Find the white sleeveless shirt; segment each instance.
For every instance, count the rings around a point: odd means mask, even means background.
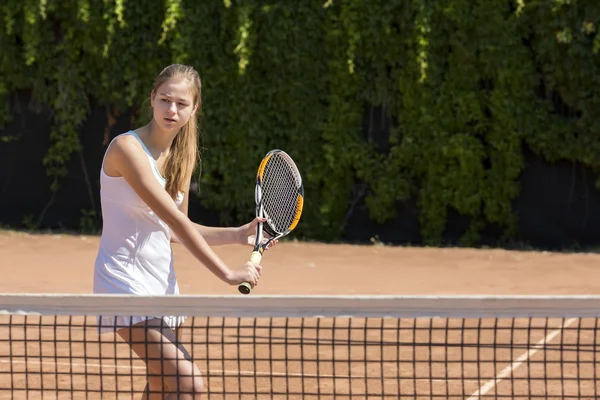
[[[179,288],[174,270],[173,255],[171,244],[171,229],[147,205],[137,194],[123,177],[112,177],[105,174],[103,160],[100,175],[100,191],[103,225],[99,248],[95,262],[93,292],[100,294],[169,295],[179,295]],[[185,318],[178,317],[150,316],[146,317],[98,317],[98,332],[114,331],[115,326],[123,326],[143,321],[149,318],[161,318],[172,328],[179,326]],[[130,131],[120,135],[132,135],[139,141],[146,153],[156,179],[165,187],[166,181],[160,174],[154,159],[135,131]],[[180,192],[175,203],[179,206],[184,198]]]

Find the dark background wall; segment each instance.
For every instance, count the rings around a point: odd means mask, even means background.
[[[28,229],[56,229],[99,233],[101,226],[98,178],[102,157],[112,137],[147,122],[143,115],[153,79],[167,64],[184,63],[194,66],[202,77],[202,174],[191,200],[191,217],[209,225],[242,224],[253,216],[253,180],[258,160],[271,148],[283,148],[293,156],[302,172],[306,189],[305,210],[294,236],[305,240],[404,243],[431,245],[529,246],[570,249],[597,246],[600,158],[600,57],[600,3],[496,0],[369,0],[312,2],[227,1],[221,2],[91,2],[3,2],[0,6],[0,201],[0,225]]]
[[[93,105],[89,117],[80,133],[81,151],[72,156],[68,165],[69,173],[61,182],[61,189],[53,196],[49,186],[51,182],[42,163],[50,142],[49,135],[52,114],[49,110],[32,108],[30,92],[23,91],[12,95],[11,109],[14,119],[0,134],[6,141],[0,143],[0,225],[16,228],[57,229],[62,230],[96,232],[101,228],[99,193],[99,171],[108,140],[132,127],[130,114],[122,113],[109,123],[105,107]],[[508,243],[501,241],[502,230],[489,224],[482,230],[480,245],[529,245],[542,248],[555,249],[592,247],[600,244],[600,192],[595,186],[596,175],[580,163],[562,162],[550,163],[524,146],[525,166],[519,179],[520,193],[513,203],[518,219],[519,234]],[[419,244],[423,241],[419,233],[418,208],[415,198],[397,204],[398,216],[385,224],[376,224],[369,217],[363,196],[357,196],[356,202],[348,207],[344,228],[338,239],[350,242],[368,243],[373,239],[396,244]],[[445,244],[457,244],[468,227],[469,219],[450,209],[444,238]],[[202,206],[201,197],[193,196],[190,201],[190,217],[199,222],[212,225],[221,225],[218,213]],[[386,127],[384,123],[370,133],[384,146],[387,139]],[[355,191],[361,191],[361,183],[355,183]]]

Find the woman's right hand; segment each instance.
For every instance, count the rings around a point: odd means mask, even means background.
[[[230,284],[235,285],[246,282],[250,283],[252,287],[256,287],[260,278],[262,270],[262,266],[248,261],[237,269],[231,271],[229,282]]]

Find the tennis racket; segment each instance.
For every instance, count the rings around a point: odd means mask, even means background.
[[[260,163],[256,177],[255,193],[256,217],[265,218],[266,222],[257,224],[256,237],[253,250],[250,256],[250,261],[255,264],[259,264],[264,251],[272,241],[288,235],[298,224],[303,209],[304,193],[301,175],[292,158],[282,150],[275,149],[268,152]],[[251,283],[244,282],[237,287],[242,294],[250,294],[252,287]],[[263,244],[264,233],[268,233],[269,237]]]

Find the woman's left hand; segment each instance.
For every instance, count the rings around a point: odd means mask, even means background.
[[[239,239],[238,241],[240,244],[254,246],[256,237],[256,233],[257,225],[261,222],[265,222],[267,218],[261,218],[257,217],[250,222],[238,228],[239,230]],[[263,236],[262,243],[266,243],[270,237],[263,229]],[[278,240],[272,240],[266,248],[269,249],[278,243]]]

